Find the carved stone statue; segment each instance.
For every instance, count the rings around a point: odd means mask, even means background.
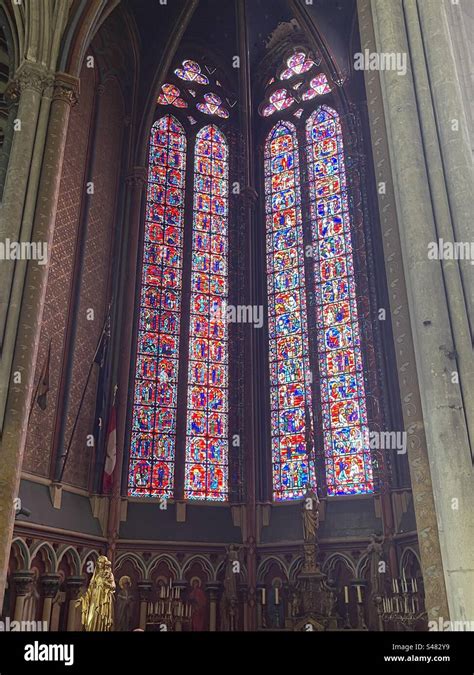
[[[221,630],[226,631],[232,631],[236,630],[238,605],[237,582],[237,576],[240,571],[240,549],[237,545],[231,544],[226,548],[227,556],[224,581],[224,588],[220,604],[221,624]]]
[[[383,584],[379,565],[382,559],[383,553],[383,546],[384,540],[381,535],[373,534],[370,536],[371,540],[366,550],[368,556],[370,576],[371,590],[372,595],[381,595],[383,592]]]
[[[132,607],[134,598],[131,592],[131,580],[129,576],[122,576],[119,581],[119,585],[120,591],[117,596],[116,601],[115,624],[115,630],[120,631],[127,631],[131,630],[132,622]]]
[[[93,575],[86,593],[76,601],[76,606],[81,606],[82,612],[82,624],[85,631],[110,631],[113,623],[113,598],[115,591],[115,583],[111,567],[111,563],[106,556],[99,556]]]
[[[303,536],[305,543],[316,543],[317,537],[317,531],[319,527],[319,516],[320,502],[318,496],[311,486],[308,487],[303,499],[302,511],[303,527]]]

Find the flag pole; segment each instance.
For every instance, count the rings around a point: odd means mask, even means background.
[[[27,426],[28,426],[33,410],[37,397],[41,383],[44,378],[44,365],[41,370],[39,378],[35,389],[30,408],[27,422]],[[48,351],[46,359],[48,361],[50,358],[52,342],[52,338],[49,338]]]
[[[82,392],[77,413],[75,419],[66,451],[62,456],[63,460],[59,477],[57,482],[61,483],[63,478],[64,472],[72,443],[79,419],[86,393],[92,371],[92,370],[104,338],[110,326],[110,305],[109,307],[109,311],[105,319],[104,323],[94,354],[93,358],[90,364],[86,380]]]

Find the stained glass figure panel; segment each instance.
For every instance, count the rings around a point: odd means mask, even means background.
[[[267,263],[271,429],[273,473],[273,493],[275,501],[302,498],[309,483],[315,484],[314,463],[307,457],[307,441],[311,431],[311,390],[306,378],[309,372],[308,343],[303,239],[298,146],[295,127],[289,122],[278,122],[268,135],[265,147],[266,241]]]
[[[224,501],[228,499],[228,331],[225,309],[228,297],[228,147],[224,134],[213,124],[200,130],[196,137],[195,156],[193,230],[187,411],[185,478],[185,499]]]
[[[138,326],[137,356],[135,374],[128,488],[129,496],[161,496],[169,497],[173,495],[179,353],[179,334],[180,330],[183,228],[183,208],[185,183],[186,139],[183,127],[172,115],[166,115],[154,123],[150,136],[145,231]]]
[[[329,495],[363,494],[373,492],[373,482],[361,348],[361,342],[354,274],[353,253],[342,132],[338,113],[327,106],[322,106],[309,117],[306,128],[308,171],[311,202],[312,236],[316,289],[318,348],[327,490]]]

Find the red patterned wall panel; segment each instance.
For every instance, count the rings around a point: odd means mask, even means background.
[[[69,442],[71,432],[78,410],[82,391],[104,322],[109,301],[117,190],[119,177],[123,128],[123,101],[119,87],[115,80],[109,80],[99,99],[99,114],[96,141],[95,169],[93,176],[94,188],[88,222],[77,326],[65,443]],[[98,366],[94,365],[91,379],[88,386],[71,447],[63,481],[87,489],[94,449],[87,444],[87,436],[93,433],[98,372]],[[87,319],[93,310],[93,320]]]
[[[51,338],[50,387],[47,399],[47,406],[44,411],[34,402],[28,430],[27,441],[23,465],[24,470],[48,477],[63,355],[66,325],[70,299],[73,267],[81,203],[84,191],[87,148],[93,106],[94,94],[95,70],[83,67],[81,74],[81,87],[79,103],[71,111],[61,182],[54,236],[50,254],[48,282],[35,378],[36,385],[47,356],[48,346]]]

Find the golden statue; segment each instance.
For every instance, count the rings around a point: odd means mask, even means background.
[[[113,623],[113,598],[116,586],[111,568],[111,563],[106,556],[99,556],[91,581],[85,594],[76,601],[76,606],[82,605],[82,619],[81,621],[85,631],[110,631]]]

